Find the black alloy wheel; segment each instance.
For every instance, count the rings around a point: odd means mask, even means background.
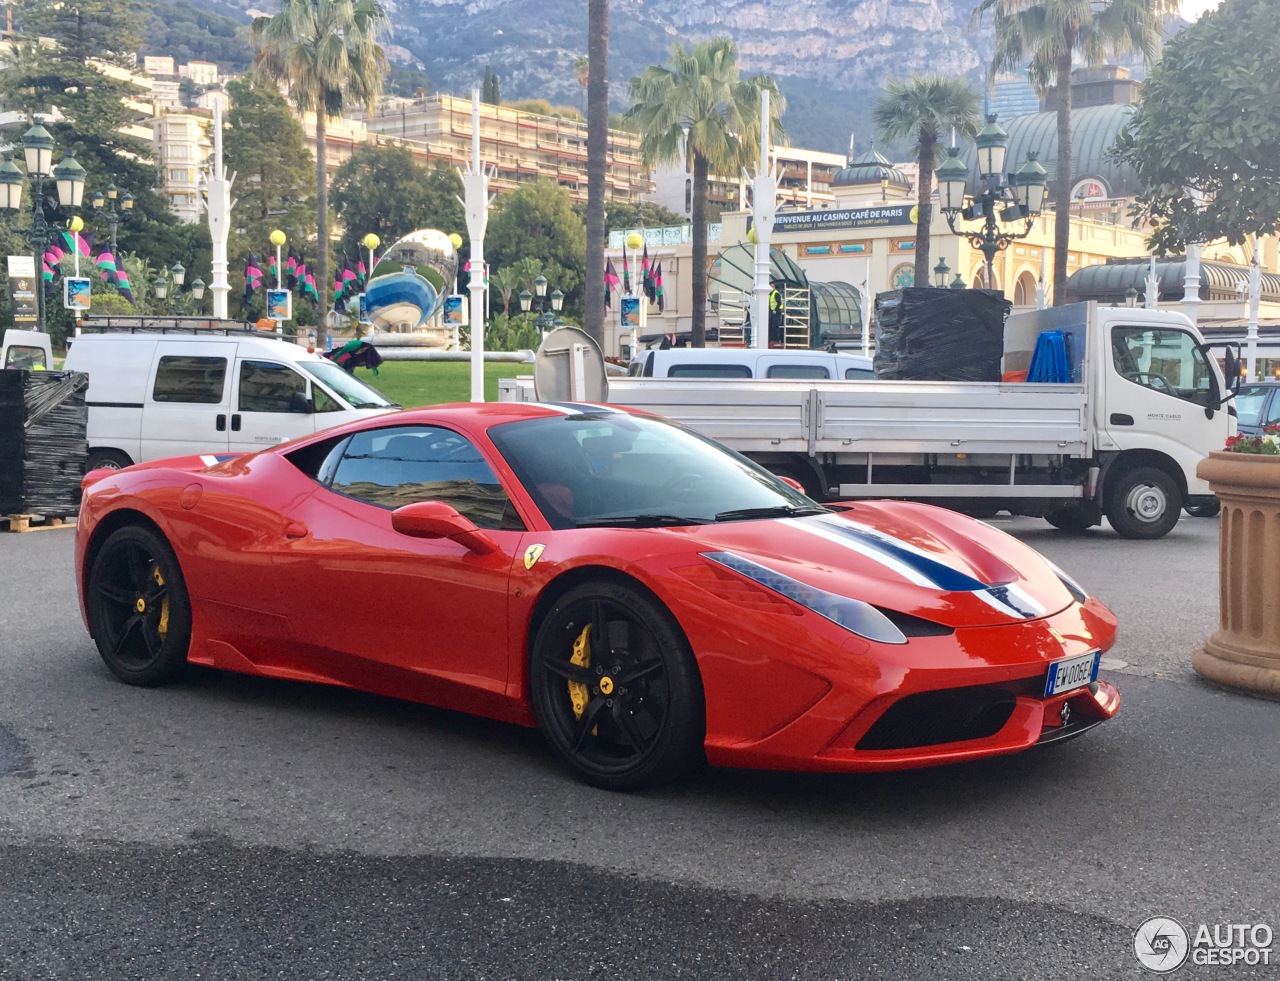
[[[148,686],[161,684],[174,678],[186,663],[191,631],[190,602],[177,558],[160,534],[143,526],[128,526],[111,533],[93,560],[86,585],[86,603],[95,641],[105,664],[119,679],[133,685]]]
[[[701,681],[692,652],[670,613],[645,591],[619,583],[603,582],[579,585],[560,598],[544,620],[531,650],[529,685],[533,709],[545,737],[570,768],[592,785],[612,790],[629,790],[670,782],[704,760],[705,710]]]

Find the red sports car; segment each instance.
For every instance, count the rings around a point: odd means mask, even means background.
[[[189,663],[285,679],[340,685],[539,727],[568,766],[592,784],[621,790],[670,780],[700,761],[733,766],[832,771],[890,770],[993,756],[1075,736],[1117,713],[1120,694],[1097,676],[1100,655],[1114,643],[1115,619],[1108,609],[1031,548],[979,521],[929,505],[890,501],[819,505],[757,465],[684,428],[650,416],[598,405],[505,403],[441,406],[380,416],[235,458],[188,457],[87,474],[77,533],[77,575],[84,618],[109,669],[127,683],[165,683]]]

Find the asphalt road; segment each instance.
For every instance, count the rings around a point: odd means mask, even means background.
[[[1034,520],[996,521],[1042,550],[1118,611],[1122,632],[1104,671],[1123,691],[1120,717],[1065,746],[978,764],[891,775],[833,777],[717,770],[658,792],[625,796],[592,790],[566,776],[535,732],[360,694],[202,671],[165,690],[130,689],[109,677],[80,623],[71,576],[72,531],[0,534],[0,979],[300,978],[805,978],[1054,979],[1151,977],[1133,956],[1134,930],[1150,916],[1171,915],[1185,924],[1266,923],[1280,932],[1280,884],[1275,871],[1280,791],[1280,705],[1209,688],[1189,670],[1190,654],[1217,624],[1217,520],[1185,519],[1161,542],[1124,542],[1105,527],[1071,539]],[[1172,978],[1280,978],[1280,967],[1198,967],[1185,965]],[[355,593],[327,615],[377,615],[374,600]]]

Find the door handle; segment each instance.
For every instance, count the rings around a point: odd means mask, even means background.
[[[285,529],[285,537],[292,539],[299,539],[305,537],[308,533],[307,527],[302,522],[294,521],[288,524]]]
[[[227,419],[225,414],[217,414],[215,420],[215,429],[220,432],[225,432],[227,428]]]
[[[231,427],[233,431],[240,431],[242,420],[241,414],[237,413],[231,415]]]

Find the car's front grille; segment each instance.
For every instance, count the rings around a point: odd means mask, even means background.
[[[913,748],[989,737],[998,732],[1008,720],[1014,709],[1016,697],[1012,687],[975,686],[909,695],[896,702],[882,715],[857,744],[858,750],[889,750]]]

